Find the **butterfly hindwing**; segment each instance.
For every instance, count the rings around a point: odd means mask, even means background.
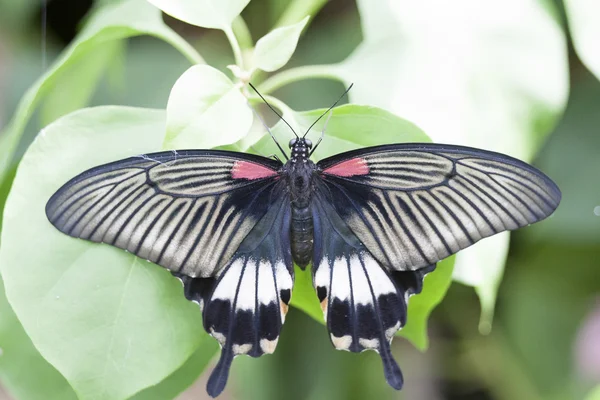
[[[247,234],[266,212],[273,198],[273,193],[281,188],[278,171],[281,166],[280,162],[257,156],[221,151],[190,150],[175,152],[163,152],[134,157],[103,165],[84,172],[61,187],[47,203],[46,214],[53,225],[63,232],[72,236],[110,244],[154,262],[182,275],[194,277],[210,277],[229,260]]]
[[[343,153],[320,161],[317,165],[320,179],[325,185],[324,195],[351,229],[376,259],[393,270],[414,270],[433,264],[473,244],[481,239],[502,231],[516,229],[548,217],[557,207],[561,197],[558,187],[541,172],[525,163],[508,156],[476,149],[438,144],[399,144],[374,147]]]
[[[318,193],[313,199],[314,238],[313,280],[330,334],[331,341],[337,349],[355,352],[367,350],[375,350],[381,355],[386,379],[393,388],[400,389],[403,383],[401,371],[391,354],[390,345],[394,335],[406,322],[408,297],[412,294],[420,292],[424,275],[434,269],[434,265],[414,271],[388,271],[376,260],[329,203]]]
[[[256,357],[275,350],[291,297],[293,282],[293,267],[290,249],[290,209],[288,196],[281,196],[244,239],[230,261],[215,278],[196,278],[182,277],[186,297],[199,303],[203,310],[203,320],[205,329],[218,341],[222,348],[220,359],[208,382],[207,391],[213,397],[217,396],[225,386],[233,358],[241,353]]]

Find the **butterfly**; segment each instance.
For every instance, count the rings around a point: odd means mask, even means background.
[[[294,263],[304,270],[311,263],[313,282],[334,348],[354,352],[373,350],[380,354],[386,380],[395,390],[403,387],[403,375],[390,350],[393,335],[406,324],[408,297],[422,291],[424,276],[434,270],[437,262],[491,235],[523,227],[548,217],[559,206],[561,191],[546,175],[528,164],[505,155],[473,148],[442,144],[414,143],[383,145],[346,152],[314,162],[310,158],[323,136],[315,146],[303,135],[289,141],[290,156],[284,161],[240,152],[212,150],[184,150],[159,152],[120,160],[87,170],[63,185],[47,202],[46,214],[52,225],[70,236],[110,244],[166,268],[183,282],[185,297],[201,305],[204,329],[221,344],[221,356],[207,383],[207,392],[215,398],[225,388],[233,358],[241,354],[257,357],[275,350],[293,292]]]

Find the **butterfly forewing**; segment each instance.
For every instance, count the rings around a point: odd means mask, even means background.
[[[270,207],[271,192],[279,181],[280,162],[260,157],[236,153],[213,151],[181,151],[156,153],[127,159],[104,165],[87,171],[74,178],[58,190],[47,203],[46,212],[49,219],[58,229],[72,236],[112,244],[181,274],[206,277],[210,276],[229,260],[247,234]]]
[[[516,229],[538,221],[550,215],[557,207],[561,197],[560,192],[554,183],[538,170],[514,158],[486,151],[456,146],[429,144],[401,144],[375,147],[344,153],[321,161],[317,164],[320,178],[325,184],[324,195],[356,235],[379,261],[394,270],[413,270],[430,265],[473,244],[481,239],[502,231]]]

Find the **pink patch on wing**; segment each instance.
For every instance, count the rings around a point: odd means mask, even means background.
[[[359,175],[367,175],[369,172],[369,168],[366,160],[362,158],[354,158],[334,165],[324,170],[323,173],[343,177],[347,177]]]
[[[252,180],[265,178],[277,175],[276,171],[256,163],[245,161],[236,161],[233,166],[231,173],[232,179],[247,179]]]

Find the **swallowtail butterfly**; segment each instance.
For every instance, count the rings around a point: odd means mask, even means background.
[[[397,390],[403,386],[403,376],[389,349],[393,336],[406,322],[408,297],[421,291],[424,275],[434,270],[437,262],[493,234],[523,227],[548,217],[557,207],[562,196],[557,186],[543,173],[522,161],[497,153],[453,145],[412,143],[376,146],[342,153],[314,163],[310,158],[315,147],[305,136],[290,140],[291,157],[286,162],[250,154],[213,150],[192,150],[160,152],[121,160],[87,170],[63,185],[47,202],[46,213],[52,225],[70,236],[111,244],[166,268],[183,281],[186,298],[200,303],[205,330],[221,344],[221,357],[208,382],[207,392],[215,397],[224,389],[233,358],[241,353],[255,357],[274,352],[293,291],[294,263],[303,268],[312,263],[313,283],[322,308],[332,343],[338,349],[356,352],[373,349],[381,355],[386,381]]]

